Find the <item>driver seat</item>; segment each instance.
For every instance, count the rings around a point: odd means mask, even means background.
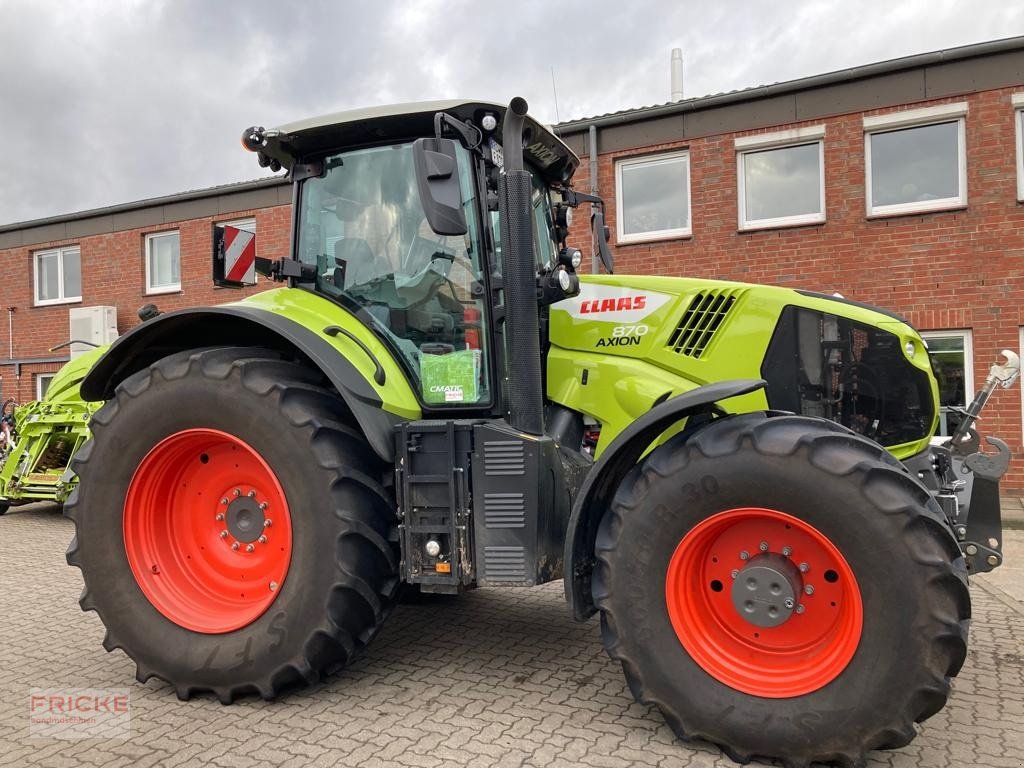
[[[339,288],[362,285],[388,274],[392,271],[388,262],[373,252],[366,240],[356,237],[343,237],[334,243],[335,272],[334,277],[335,286]]]

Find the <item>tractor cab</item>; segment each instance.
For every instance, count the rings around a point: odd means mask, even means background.
[[[425,408],[448,408],[495,413],[502,409],[499,382],[509,364],[500,340],[503,334],[501,236],[498,212],[498,185],[504,162],[500,131],[507,108],[493,104],[451,101],[344,112],[271,130],[247,129],[242,141],[267,167],[288,169],[296,183],[292,264],[257,263],[257,270],[322,295],[350,310],[385,343],[403,367]],[[549,294],[548,304],[577,292],[578,251],[566,249],[562,186],[579,164],[574,154],[547,129],[526,117],[522,151],[530,181],[532,269]]]

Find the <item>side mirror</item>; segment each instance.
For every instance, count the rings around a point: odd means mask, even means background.
[[[468,229],[462,203],[455,141],[450,139],[420,138],[415,141],[413,146],[415,171],[418,189],[423,209],[428,223],[435,234],[449,236],[465,235]]]
[[[605,224],[604,212],[599,208],[595,208],[591,218],[593,236],[603,265],[608,274],[613,274],[613,256],[608,245],[610,233],[608,228]]]
[[[219,286],[239,288],[256,284],[256,237],[255,233],[227,225],[214,225],[213,244],[213,280],[215,285]]]

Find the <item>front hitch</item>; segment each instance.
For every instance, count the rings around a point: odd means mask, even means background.
[[[935,473],[939,488],[936,496],[950,520],[970,572],[977,573],[990,571],[1002,564],[1002,532],[999,489],[999,481],[1008,469],[1012,454],[1006,443],[994,437],[986,437],[984,442],[996,449],[994,453],[981,452],[980,439],[974,428],[982,410],[997,387],[1009,388],[1020,374],[1020,356],[1009,350],[1002,350],[1005,361],[992,366],[983,386],[969,406],[960,412],[962,419],[950,439],[940,448],[932,450],[932,457],[943,470]]]

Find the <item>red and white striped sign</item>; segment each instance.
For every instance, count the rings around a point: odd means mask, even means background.
[[[245,283],[254,283],[256,279],[255,272],[256,241],[255,234],[229,225],[225,225],[223,238],[224,260],[224,274],[226,280]]]

